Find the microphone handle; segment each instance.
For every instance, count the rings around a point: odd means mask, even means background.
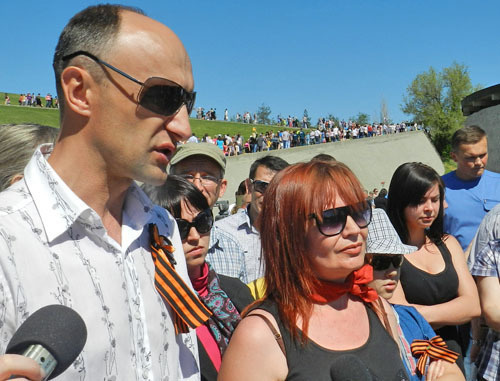
[[[44,372],[45,376],[42,381],[48,380],[50,375],[53,371],[57,365],[57,360],[53,357],[51,353],[42,346],[38,344],[31,344],[22,354],[23,356],[30,358],[37,362]],[[23,376],[12,375],[9,379],[15,379]]]

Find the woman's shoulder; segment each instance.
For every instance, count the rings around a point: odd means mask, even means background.
[[[443,243],[452,255],[452,256],[455,255],[459,254],[463,256],[464,254],[461,246],[457,239],[452,235],[448,234],[445,234],[442,239]]]
[[[261,308],[258,305],[256,308],[251,310],[239,323],[238,330],[246,332],[241,334],[247,338],[247,340],[259,342],[259,341],[273,339],[270,341],[275,341],[278,336],[280,336],[280,328],[274,315],[266,309]]]

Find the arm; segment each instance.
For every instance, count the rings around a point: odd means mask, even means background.
[[[231,337],[230,343],[224,354],[218,378],[219,381],[230,381],[234,380],[247,381],[257,380],[261,381],[272,381],[285,380],[288,373],[288,369],[285,357],[281,351],[270,329],[262,318],[250,314],[241,321]],[[273,323],[276,329],[279,329],[272,315],[265,311],[261,310],[256,310],[261,314],[266,315]]]
[[[414,305],[417,309],[434,328],[446,325],[457,325],[467,323],[473,318],[479,316],[481,312],[479,302],[479,297],[475,283],[469,272],[466,262],[464,254],[457,240],[451,236],[446,236],[444,241],[451,254],[453,265],[457,274],[459,282],[457,297],[447,302],[430,306]]]
[[[478,276],[476,279],[480,297],[482,312],[488,326],[496,331],[500,331],[500,282],[498,278],[492,277],[482,277]]]
[[[457,364],[455,363],[452,364],[443,360],[438,360],[436,361],[432,361],[428,366],[425,373],[426,381],[465,381],[464,376]]]
[[[482,318],[474,318],[471,322],[471,339],[472,339],[470,352],[470,356],[471,362],[475,362],[480,351],[481,345],[485,338],[487,333],[488,329],[487,327],[481,327]]]
[[[24,380],[28,379],[33,381],[37,381],[41,380],[44,376],[43,372],[39,365],[33,360],[29,358],[19,355],[13,355],[9,354],[0,356],[0,380],[6,380],[13,375],[22,376],[26,378],[19,377],[14,380]]]

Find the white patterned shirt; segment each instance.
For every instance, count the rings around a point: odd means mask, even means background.
[[[44,158],[42,151],[51,149],[51,145],[43,145],[35,153],[25,170],[25,178],[0,194],[0,353],[4,353],[7,345],[14,332],[29,315],[45,305],[62,304],[72,308],[81,315],[86,324],[88,336],[83,352],[77,359],[57,380],[104,381],[149,380],[199,380],[196,340],[192,332],[185,335],[175,335],[171,310],[161,299],[154,286],[154,266],[148,245],[147,223],[157,223],[161,234],[171,238],[176,250],[177,270],[184,279],[188,279],[180,237],[173,218],[161,208],[156,208],[142,191],[134,184],[128,189],[122,216],[122,246],[108,236],[99,216],[64,183]]]

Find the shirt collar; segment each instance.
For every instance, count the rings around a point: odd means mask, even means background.
[[[102,237],[106,234],[102,221],[99,215],[70,189],[46,160],[53,148],[53,144],[44,144],[37,149],[24,171],[24,179],[28,189],[32,195],[34,204],[38,211],[49,242],[53,240],[65,232],[77,221],[90,231]],[[129,189],[125,198],[122,219],[123,230],[136,230],[135,236],[141,233],[146,223],[151,217],[153,204],[139,187],[134,182]],[[122,242],[122,247],[127,247],[126,242]],[[127,234],[123,234],[122,241]]]
[[[250,214],[250,204],[245,208],[240,208],[237,213],[238,217],[238,229],[246,229],[255,233],[257,233],[257,229],[251,224],[250,217],[249,212]]]

